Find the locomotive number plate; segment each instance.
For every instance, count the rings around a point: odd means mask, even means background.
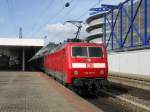
[[[86,68],[93,68],[93,63],[87,63],[86,66]]]

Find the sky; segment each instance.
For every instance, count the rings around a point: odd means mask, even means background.
[[[105,4],[109,3],[112,4],[117,4],[124,0],[0,0],[0,38],[18,38],[19,32],[19,28],[22,27],[23,31],[23,38],[43,38],[47,35],[47,38],[45,38],[46,43],[50,42],[48,41],[55,42],[61,42],[66,39],[74,37],[76,29],[77,28],[72,25],[68,23],[64,25],[65,21],[72,20],[80,20],[85,21],[89,16],[89,9],[95,7],[100,7],[100,3]],[[85,36],[87,35],[85,31],[87,25],[83,25],[81,36]],[[68,3],[66,2],[70,2],[70,6],[69,7],[65,7],[65,3]]]

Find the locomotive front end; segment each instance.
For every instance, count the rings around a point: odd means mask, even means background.
[[[99,81],[106,80],[107,80],[108,72],[107,58],[106,51],[105,47],[101,45],[97,44],[88,44],[86,45],[82,45],[78,46],[76,45],[71,47],[71,62],[70,60],[71,68],[71,74],[72,80],[74,85],[82,86],[87,83],[87,84]]]

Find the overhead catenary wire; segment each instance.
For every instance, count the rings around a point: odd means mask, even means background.
[[[64,11],[65,7],[61,8],[50,20],[48,17],[48,20],[38,27],[36,31],[34,32],[35,34],[39,31],[49,22],[53,20],[60,14]]]
[[[64,21],[67,21],[69,19],[66,20],[66,19],[77,6],[77,4],[80,2],[77,1],[75,2],[74,3],[71,8],[71,6],[70,5],[71,9],[68,11],[67,11],[66,15],[65,15],[62,17],[60,18],[64,19]],[[74,0],[70,1],[73,2],[73,1]]]
[[[76,20],[78,20],[84,16],[89,12],[89,9],[94,7],[100,4],[103,0],[99,0],[98,3],[93,4],[92,7],[88,8],[88,10],[87,10],[81,14],[81,15],[76,18]]]
[[[12,23],[15,28],[16,24],[16,21],[15,20],[14,13],[13,0],[6,0],[6,3],[8,8],[9,14],[9,18],[11,18],[13,20]]]
[[[54,3],[55,0],[51,0],[48,5],[43,12],[45,13],[42,13],[41,17],[42,17],[49,11],[49,7],[50,9],[51,7]]]
[[[55,19],[60,13],[64,11],[65,7],[66,9],[65,3],[67,3],[67,2],[71,4],[74,0],[69,0],[71,1],[66,0],[68,1],[62,0],[61,0],[63,4],[63,8],[61,9],[59,9],[61,10],[57,12],[59,13],[57,13],[53,16],[51,20],[48,19],[45,23],[40,26],[34,33],[35,34],[36,33],[44,27],[44,25],[45,25],[49,22]],[[68,17],[68,14],[72,13],[71,12],[70,10],[67,14]],[[66,15],[62,17],[62,18],[66,17]],[[74,5],[76,6],[78,2]]]
[[[48,13],[46,12],[50,10],[48,9],[53,5],[55,0],[51,0],[48,5],[43,12],[40,18],[38,18],[39,21],[43,19],[40,19],[45,16],[47,16],[44,14]],[[31,34],[32,34],[37,30],[35,29],[39,28],[37,22],[32,26],[35,26],[32,31]],[[48,16],[47,18],[49,18]],[[46,18],[47,17],[45,17],[45,18]]]
[[[13,11],[10,5],[9,0],[6,0],[6,3],[10,14],[9,14],[11,17],[13,12],[11,11]]]
[[[43,25],[42,23],[42,25],[38,27],[38,29],[34,32],[35,34],[39,31],[49,22],[55,19],[58,15],[62,13],[66,7],[64,6],[49,20],[49,18],[46,22],[45,21]],[[70,0],[69,3],[71,3],[75,0]]]
[[[47,23],[52,21],[62,13],[66,7],[64,5],[63,8],[61,8],[50,20],[48,17],[48,20],[38,27],[36,31],[35,30],[33,34],[35,34],[43,28]],[[88,7],[88,11],[87,9],[82,15],[78,16],[77,19],[74,20],[78,20],[86,14],[88,14],[86,13],[90,10],[89,9]],[[92,8],[95,7],[97,5],[102,1],[104,0],[100,0],[99,2],[93,5],[91,6],[93,7],[89,7]],[[68,3],[71,3],[75,0],[72,0]],[[69,15],[67,13],[67,15],[65,17]],[[71,12],[70,11],[70,13],[71,13]],[[63,15],[63,17],[64,17],[64,16]]]
[[[66,7],[63,5],[63,7],[52,17],[49,21],[49,17],[48,19],[45,23],[44,21],[44,24],[40,25],[37,29],[37,30],[32,33],[35,34],[39,31],[49,22],[55,19],[58,15],[62,13]],[[71,0],[71,1],[68,2],[70,3],[74,1],[75,0]]]
[[[61,1],[65,4],[67,3],[71,3],[75,0],[63,0]]]

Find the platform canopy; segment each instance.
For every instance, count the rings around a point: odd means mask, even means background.
[[[44,46],[44,39],[35,39],[31,38],[33,39],[27,38],[20,38],[22,39],[18,38],[0,38],[0,46],[42,46],[40,47]]]

